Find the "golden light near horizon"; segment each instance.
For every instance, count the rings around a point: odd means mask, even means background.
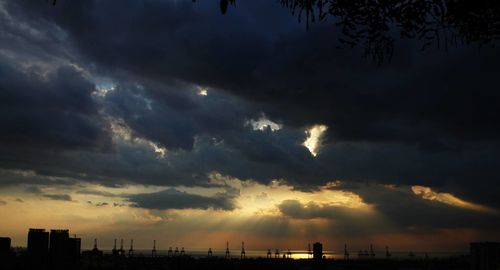
[[[167,187],[132,185],[113,187],[84,183],[74,186],[58,186],[42,187],[35,193],[27,192],[26,188],[5,189],[2,198],[7,203],[1,206],[4,213],[11,217],[3,224],[13,230],[8,233],[23,240],[26,229],[30,227],[57,228],[69,228],[77,234],[102,234],[107,231],[119,230],[124,232],[134,226],[145,227],[153,227],[160,231],[163,226],[167,228],[176,228],[179,232],[189,230],[189,234],[180,234],[176,236],[180,239],[184,235],[186,243],[190,243],[192,236],[200,234],[218,235],[224,232],[241,229],[252,230],[252,225],[267,224],[272,219],[286,221],[291,226],[299,228],[307,224],[321,227],[328,226],[321,219],[294,221],[284,216],[279,207],[284,201],[293,200],[307,208],[312,204],[322,207],[339,207],[362,213],[372,213],[372,206],[365,203],[359,195],[351,192],[331,189],[333,185],[330,183],[313,192],[300,191],[278,179],[268,185],[249,180],[245,181],[213,172],[210,176],[213,184],[221,184],[221,187],[187,187],[179,186],[174,188],[184,192],[209,197],[229,189],[238,190],[238,196],[234,198],[235,209],[229,210],[205,209],[172,209],[156,210],[136,207],[127,199],[129,195],[154,193],[167,189]],[[68,195],[68,200],[55,200],[44,195]],[[198,224],[200,220],[212,220],[202,224]],[[174,237],[168,233],[167,238]]]
[[[328,128],[326,125],[319,124],[313,126],[305,131],[308,136],[306,140],[302,143],[310,152],[313,156],[317,156],[319,149],[321,145],[321,140],[324,133]]]

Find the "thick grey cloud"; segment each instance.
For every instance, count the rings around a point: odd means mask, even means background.
[[[222,16],[210,10],[213,5],[154,1],[140,4],[133,1],[125,1],[118,5],[111,2],[89,1],[83,4],[64,3],[55,8],[39,3],[24,3],[21,8],[12,10],[28,13],[32,19],[34,14],[43,14],[47,20],[52,20],[66,29],[82,52],[89,57],[109,67],[118,67],[140,76],[164,82],[173,78],[216,87],[278,109],[272,113],[292,124],[302,125],[317,121],[335,126],[335,139],[355,140],[411,141],[428,145],[437,137],[468,139],[497,139],[499,134],[493,123],[498,113],[494,106],[499,97],[490,87],[498,70],[496,63],[499,54],[494,50],[485,49],[479,53],[475,50],[460,48],[447,53],[438,52],[414,53],[418,46],[402,43],[394,58],[394,63],[383,67],[362,63],[357,51],[335,50],[336,36],[330,25],[323,23],[308,31],[293,31],[301,28],[286,16],[288,11],[276,3],[266,4],[280,27],[271,26],[269,17],[261,17],[257,23],[263,26],[268,23],[265,33],[256,32],[256,26],[244,22],[256,17],[254,8],[262,3],[243,4],[229,16]],[[481,95],[477,94],[471,99],[468,94],[471,88],[480,89]],[[114,19],[106,15],[111,12],[122,14]],[[130,16],[138,19],[132,28]]]
[[[405,186],[395,187],[375,186],[370,185],[358,185],[345,188],[360,195],[366,203],[374,205],[383,218],[390,222],[386,229],[399,230],[432,230],[442,228],[479,228],[493,230],[500,225],[500,216],[498,210],[476,210],[447,204],[434,200],[427,200],[414,194],[409,187]]]
[[[43,192],[39,187],[35,186],[30,186],[25,189],[25,192],[36,194],[42,194]]]
[[[72,201],[72,199],[70,195],[66,194],[43,194],[42,196],[46,198],[48,198],[52,200],[65,201]]]
[[[278,208],[282,214],[293,219],[306,220],[322,218],[332,223],[335,230],[347,234],[359,235],[365,233],[388,233],[407,232],[411,233],[426,232],[442,229],[464,229],[473,228],[493,231],[500,225],[499,213],[494,211],[481,211],[454,206],[437,201],[426,200],[414,194],[409,187],[390,187],[367,185],[356,185],[347,189],[360,195],[366,203],[372,206],[374,210],[353,209],[346,207],[330,205],[322,205],[315,202],[302,203],[297,200],[286,200],[279,204]]]
[[[77,71],[69,67],[62,67],[54,73],[49,74],[45,77],[37,72],[29,70],[22,72],[2,63],[0,67],[0,115],[0,124],[2,128],[0,132],[0,143],[6,147],[13,147],[33,149],[48,149],[52,150],[65,149],[97,149],[106,147],[108,140],[106,128],[100,118],[96,107],[91,97],[94,86],[83,78]]]
[[[217,193],[216,195],[211,197],[188,193],[172,188],[166,190],[154,193],[142,194],[138,194],[130,196],[129,199],[137,207],[162,210],[169,209],[206,209],[227,210],[231,210],[235,208],[233,200],[236,195],[232,192]]]
[[[77,194],[90,195],[94,195],[106,197],[119,197],[122,195],[118,195],[110,192],[95,190],[86,189],[82,189],[76,191]]]
[[[38,186],[28,186],[24,191],[28,193],[34,194],[34,195],[46,198],[53,200],[66,201],[73,201],[71,196],[67,194],[52,194],[46,193]],[[15,200],[20,202],[24,202],[19,198]]]
[[[298,219],[312,219],[316,218],[339,219],[343,219],[350,212],[356,211],[355,209],[351,209],[344,207],[340,206],[326,205],[320,205],[312,201],[306,204],[302,204],[299,200],[285,200],[278,205],[278,209],[286,216]]]

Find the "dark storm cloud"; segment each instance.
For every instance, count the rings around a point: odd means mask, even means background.
[[[244,128],[243,124],[248,113],[254,113],[250,107],[240,100],[221,95],[214,91],[205,97],[199,97],[194,86],[185,83],[175,82],[171,84],[155,84],[147,83],[141,85],[133,84],[119,84],[114,91],[106,95],[105,102],[107,112],[112,116],[122,119],[134,131],[132,135],[149,139],[173,150],[181,149],[191,150],[194,144],[195,137],[207,134],[217,137],[228,132],[242,132]]]
[[[285,200],[279,204],[278,208],[282,214],[293,219],[305,220],[321,218],[332,222],[334,230],[347,234],[352,233],[356,235],[364,233],[390,233],[406,231],[411,232],[427,232],[442,229],[478,228],[492,230],[500,225],[499,212],[494,210],[473,210],[450,205],[442,202],[426,200],[414,194],[409,187],[390,187],[367,185],[357,185],[350,189],[361,196],[365,202],[375,207],[375,212],[361,209],[353,209],[341,206],[327,205],[322,205],[315,202],[302,203],[297,200]],[[368,219],[371,226],[365,226]]]
[[[499,191],[493,183],[497,176],[498,160],[496,156],[500,148],[499,144],[491,143],[469,142],[460,144],[461,150],[437,151],[422,151],[418,145],[397,143],[338,143],[327,146],[318,158],[321,163],[330,164],[330,171],[339,179],[353,180],[363,182],[398,183],[405,185],[420,184],[420,185],[436,187],[438,191],[449,192],[461,198],[475,202],[490,205],[498,208],[500,203],[494,195]]]
[[[225,95],[214,89],[209,89],[209,95],[201,97],[195,94],[193,86],[178,83],[172,86],[150,85],[118,85],[115,90],[108,94],[105,99],[106,107],[109,114],[124,121],[133,131],[135,136],[147,138],[169,149],[186,148],[189,152],[180,151],[174,156],[166,156],[173,170],[182,171],[187,175],[182,178],[186,181],[195,172],[202,177],[208,172],[217,171],[243,179],[251,178],[264,183],[277,178],[284,178],[293,182],[300,182],[308,179],[320,181],[326,178],[325,169],[314,161],[307,149],[300,144],[305,138],[305,134],[302,130],[286,129],[276,131],[266,130],[253,130],[246,122],[252,117],[256,119],[260,117],[258,111],[243,100]],[[183,100],[181,103],[190,105],[179,109],[164,103],[168,100],[157,95],[168,96],[175,95],[177,100]]]
[[[211,197],[188,193],[172,188],[166,190],[154,193],[144,194],[138,194],[130,196],[129,200],[137,207],[162,210],[169,209],[205,209],[228,210],[233,210],[235,207],[233,200],[236,194],[228,193],[218,193]]]
[[[206,183],[206,172],[217,171],[244,179],[253,178],[265,183],[274,178],[283,178],[299,188],[310,189],[329,180],[414,184],[436,187],[469,200],[500,207],[496,194],[500,191],[494,183],[499,176],[497,155],[499,148],[498,102],[500,97],[495,88],[499,56],[498,51],[489,49],[454,48],[447,52],[431,50],[421,53],[415,43],[401,41],[391,62],[381,67],[361,60],[357,50],[335,50],[337,34],[327,22],[313,26],[306,32],[289,13],[275,2],[244,1],[224,17],[219,14],[214,4],[171,1],[62,1],[54,8],[45,1],[8,1],[5,6],[14,20],[47,29],[59,29],[58,35],[46,35],[51,42],[21,35],[16,44],[39,44],[38,51],[63,57],[69,57],[90,70],[119,82],[115,91],[109,93],[98,107],[87,97],[94,86],[67,67],[49,76],[49,83],[8,69],[2,69],[4,86],[32,89],[28,92],[9,92],[16,105],[5,112],[29,123],[37,123],[43,131],[40,137],[27,127],[20,128],[8,116],[9,130],[0,132],[4,144],[20,142],[12,136],[24,135],[27,144],[54,149],[99,149],[105,142],[106,134],[94,112],[101,109],[111,116],[122,119],[132,130],[133,136],[147,139],[171,149],[174,154],[161,160],[137,145],[120,145],[118,155],[101,155],[88,151],[84,153],[43,153],[43,157],[36,157],[38,152],[18,146],[1,150],[3,167],[33,169],[43,175],[61,175],[108,184],[130,182],[165,185],[193,185]],[[300,143],[304,140],[303,127],[317,123],[329,125],[326,145],[315,160]],[[257,118],[262,110],[273,120],[283,123],[285,128],[277,132],[252,130],[243,123],[250,118]],[[38,85],[57,89],[60,84],[77,90],[51,93],[46,97],[33,90]],[[22,106],[23,95],[36,98],[28,108],[39,107],[40,111],[26,116]],[[209,86],[209,95],[199,100],[194,93],[195,85]],[[45,112],[40,104],[52,104],[57,113]],[[62,51],[61,38],[68,48]],[[47,123],[45,119],[54,119],[58,122]]]
[[[65,149],[97,149],[105,147],[108,139],[106,128],[99,116],[95,105],[91,97],[94,86],[86,80],[75,69],[68,67],[61,67],[54,73],[50,73],[45,76],[34,70],[29,69],[23,72],[5,64],[5,58],[0,65],[0,122],[0,143],[6,148],[13,147],[35,149],[48,149],[52,150]]]
[[[410,141],[426,145],[439,144],[439,138],[480,139],[498,139],[499,131],[495,123],[498,113],[494,106],[500,97],[490,86],[499,70],[497,66],[498,52],[487,49],[480,52],[459,48],[448,53],[431,51],[415,54],[417,46],[413,44],[400,44],[393,63],[383,67],[362,63],[356,51],[335,50],[336,36],[330,25],[323,23],[307,32],[299,31],[293,20],[279,28],[270,26],[263,32],[256,32],[257,27],[244,22],[254,16],[252,7],[259,5],[246,3],[228,17],[206,11],[214,5],[179,2],[149,1],[144,4],[126,0],[119,5],[109,2],[90,1],[83,4],[64,3],[55,8],[39,3],[22,4],[29,14],[43,13],[48,20],[53,20],[69,32],[77,45],[87,56],[109,67],[119,67],[134,74],[160,81],[173,78],[224,89],[234,94],[267,104],[275,115],[290,124],[301,125],[322,122],[335,129],[335,138],[343,140]],[[288,11],[277,4],[265,2],[276,18],[285,18]],[[265,16],[259,20],[259,24],[271,23]],[[470,98],[471,89],[481,90]],[[112,19],[110,13],[121,14]]]
[[[30,186],[26,188],[25,188],[24,192],[33,194],[36,196],[38,196],[46,198],[53,200],[66,201],[73,201],[70,195],[66,194],[53,194],[45,193],[40,187],[36,186]],[[23,202],[22,200],[18,199],[16,200],[21,200],[18,202]]]
[[[11,148],[7,147],[3,148],[0,156],[5,157],[2,161],[2,167],[13,167],[18,168],[13,170],[5,169],[0,169],[0,187],[20,185],[31,185],[27,188],[27,192],[31,192],[39,190],[39,186],[53,185],[56,186],[75,185],[75,179],[60,177],[54,177],[55,174],[46,175],[42,174],[38,174],[34,171],[32,169],[40,168],[38,172],[47,172],[40,163],[44,163],[44,162],[40,159],[48,158],[41,152],[24,152],[19,149],[15,151]],[[59,157],[50,162],[62,161]],[[17,170],[20,168],[28,168],[31,170]],[[47,161],[45,164],[50,164]]]
[[[409,186],[391,187],[367,185],[359,185],[352,188],[352,191],[360,195],[366,203],[375,205],[376,208],[383,217],[390,222],[389,228],[395,229],[418,230],[431,230],[439,228],[475,228],[494,229],[500,225],[500,215],[497,209],[475,210],[447,204],[434,200],[427,200],[413,193]]]

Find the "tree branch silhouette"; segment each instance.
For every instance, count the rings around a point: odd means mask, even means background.
[[[346,48],[362,47],[364,57],[370,57],[379,64],[392,58],[396,39],[413,39],[421,42],[421,49],[424,50],[434,44],[439,49],[462,44],[467,45],[473,43],[483,46],[489,44],[494,47],[496,42],[500,37],[500,1],[493,0],[344,0],[276,0],[284,7],[289,9],[297,17],[300,24],[305,20],[306,28],[309,29],[311,23],[329,19],[333,21],[334,26],[340,28],[339,47]],[[235,5],[236,0],[220,0],[220,12],[226,15],[229,5]],[[53,0],[54,6],[57,0]]]

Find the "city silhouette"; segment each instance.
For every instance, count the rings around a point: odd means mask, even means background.
[[[179,253],[177,246],[174,254],[170,246],[168,253],[159,254],[154,239],[151,252],[134,253],[133,240],[130,240],[130,248],[127,253],[123,249],[123,238],[118,251],[115,238],[112,250],[103,250],[98,248],[98,240],[94,239],[93,249],[81,251],[81,238],[69,237],[69,230],[53,229],[49,232],[41,228],[30,228],[27,235],[27,246],[11,248],[11,239],[7,237],[0,237],[0,265],[4,270],[15,269],[39,269],[43,270],[60,269],[189,269],[249,269],[256,267],[267,269],[405,269],[409,267],[413,269],[456,269],[493,270],[499,268],[500,243],[494,242],[482,242],[470,243],[470,252],[466,254],[459,254],[444,256],[432,257],[427,253],[418,258],[411,250],[406,257],[392,257],[388,246],[385,247],[385,256],[377,257],[373,245],[369,244],[369,252],[360,250],[357,258],[350,258],[347,244],[344,245],[344,257],[335,259],[333,254],[340,254],[324,250],[322,243],[316,242],[308,245],[308,249],[303,251],[288,251],[283,253],[281,258],[278,248],[273,258],[270,248],[265,257],[260,253],[247,257],[244,242],[241,243],[240,256],[231,255],[229,241],[226,242],[226,250],[224,254],[215,255],[210,247],[207,254],[186,251],[183,246]],[[294,255],[304,255],[308,257],[294,257]]]

